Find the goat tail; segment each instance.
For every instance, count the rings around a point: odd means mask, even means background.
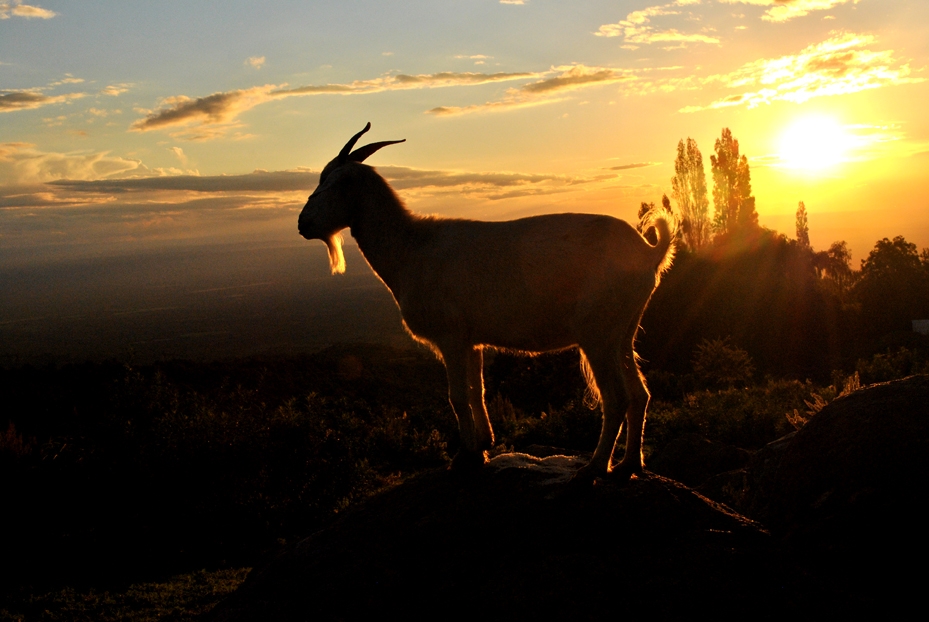
[[[594,375],[593,370],[583,350],[580,350],[580,362],[581,370],[587,386],[583,400],[584,406],[592,410],[601,405],[602,396]]]
[[[675,254],[676,223],[669,223],[667,216],[654,216],[647,224],[647,228],[655,228],[657,233],[657,242],[653,247],[653,251],[656,261],[656,272],[659,277],[670,268],[672,262]],[[675,229],[672,231],[672,224]]]

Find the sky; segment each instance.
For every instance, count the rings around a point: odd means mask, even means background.
[[[691,136],[702,151],[710,186],[709,157],[722,128],[729,127],[749,160],[760,223],[793,237],[796,204],[805,201],[814,249],[846,239],[856,266],[880,238],[902,235],[921,248],[929,246],[929,114],[929,2],[913,0],[716,0],[563,2],[543,0],[218,1],[164,2],[0,0],[0,268],[45,266],[90,257],[134,256],[213,245],[257,244],[307,248],[307,261],[325,262],[324,245],[299,239],[295,221],[321,170],[349,138],[370,121],[369,141],[407,139],[369,158],[414,211],[495,221],[554,212],[595,212],[635,221],[639,204],[670,196],[677,142]]]

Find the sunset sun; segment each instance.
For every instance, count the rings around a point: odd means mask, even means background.
[[[795,120],[781,133],[778,155],[786,168],[807,172],[821,172],[834,167],[847,159],[851,143],[851,137],[836,119],[826,116],[810,116]]]

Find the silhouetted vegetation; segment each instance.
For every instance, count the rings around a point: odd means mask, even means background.
[[[420,471],[445,464],[457,448],[457,424],[448,402],[445,369],[429,352],[373,346],[343,346],[304,356],[201,363],[174,361],[139,367],[115,362],[0,369],[0,396],[6,406],[0,425],[0,476],[4,480],[2,528],[24,546],[6,552],[2,579],[8,608],[75,607],[71,596],[33,598],[28,591],[64,585],[119,588],[197,569],[250,565],[280,543],[308,534],[360,499]],[[929,253],[900,237],[880,240],[855,272],[844,241],[818,252],[810,246],[806,206],[799,203],[796,240],[757,226],[747,161],[726,129],[713,159],[716,236],[710,238],[702,158],[693,140],[678,145],[674,196],[682,203],[684,227],[678,254],[645,312],[638,347],[653,397],[646,433],[647,457],[687,433],[752,451],[801,426],[836,396],[862,385],[929,372],[929,336],[913,333],[911,320],[929,317]],[[546,444],[582,452],[592,450],[600,433],[601,414],[584,406],[585,387],[575,351],[529,357],[487,352],[485,372],[487,400],[499,452]],[[665,196],[660,207],[643,202],[640,217],[654,209],[673,210]],[[87,572],[89,558],[99,570]]]

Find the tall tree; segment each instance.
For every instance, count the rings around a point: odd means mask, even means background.
[[[685,146],[684,140],[679,141],[675,163],[675,175],[672,179],[672,195],[679,204],[683,221],[682,226],[686,244],[694,250],[698,250],[709,241],[711,227],[709,217],[706,177],[701,153],[695,141],[688,136]]]
[[[810,248],[809,230],[807,213],[804,202],[800,200],[796,214],[796,238],[800,245],[806,248]]]
[[[713,227],[719,233],[729,233],[746,226],[757,224],[757,214],[755,210],[755,199],[751,194],[751,187],[749,166],[746,155],[740,157],[738,140],[734,139],[729,128],[723,128],[721,136],[714,144],[715,155],[711,155],[711,166],[714,182],[713,194],[715,211]]]

